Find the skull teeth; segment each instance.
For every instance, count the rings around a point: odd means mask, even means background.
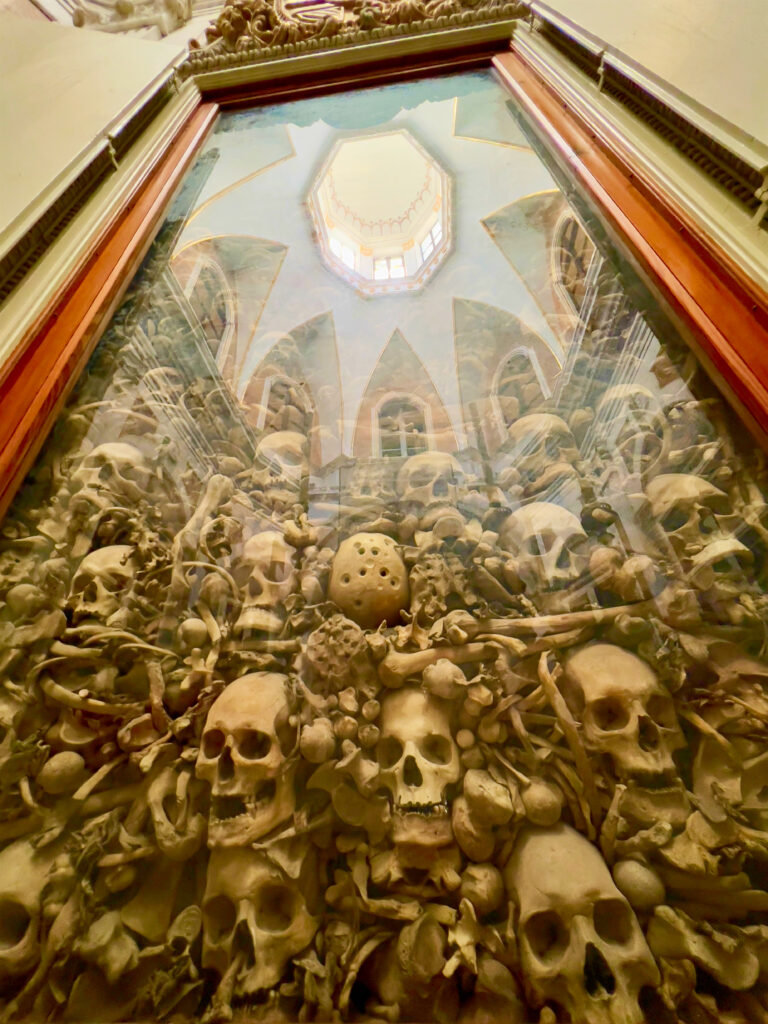
[[[274,800],[276,788],[274,780],[268,780],[259,785],[252,796],[244,796],[239,794],[214,796],[211,802],[210,820],[215,823],[234,820],[245,817],[250,817]]]
[[[447,816],[448,812],[448,806],[447,799],[443,798],[440,802],[431,802],[424,803],[410,802],[398,802],[395,807],[395,812],[400,815],[405,814],[419,814],[423,816]]]

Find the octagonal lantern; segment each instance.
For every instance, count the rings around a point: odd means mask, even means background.
[[[309,204],[322,257],[332,271],[364,294],[376,295],[421,288],[442,263],[450,248],[450,176],[406,129],[342,138],[333,145],[309,194]]]

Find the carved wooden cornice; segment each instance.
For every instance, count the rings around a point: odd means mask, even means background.
[[[447,36],[458,29],[509,23],[526,10],[517,0],[230,0],[206,31],[207,44],[190,43],[190,55],[182,68],[183,75],[197,75],[279,60],[301,54],[316,54],[427,33]]]

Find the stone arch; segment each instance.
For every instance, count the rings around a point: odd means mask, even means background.
[[[512,313],[484,303],[463,299],[454,299],[454,318],[456,362],[465,428],[468,437],[473,437],[477,445],[493,455],[506,438],[508,425],[521,413],[522,406],[527,410],[551,397],[561,368],[559,359],[542,337]],[[511,359],[525,364],[517,371],[529,373],[531,380],[519,381],[519,396],[504,388],[504,372]]]
[[[398,329],[392,335],[370,377],[358,410],[353,443],[353,455],[359,457],[376,457],[384,454],[381,435],[380,411],[390,402],[398,401],[403,409],[408,402],[416,417],[423,416],[423,439],[425,446],[422,450],[436,450],[452,452],[456,450],[456,438],[447,412],[425,367]],[[403,387],[403,381],[408,381],[407,391]]]

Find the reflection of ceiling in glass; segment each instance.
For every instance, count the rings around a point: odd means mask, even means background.
[[[401,290],[420,288],[441,264],[450,246],[450,177],[407,130],[399,130],[344,139],[334,144],[308,196],[317,238],[325,262],[338,275],[366,294],[385,294]]]

